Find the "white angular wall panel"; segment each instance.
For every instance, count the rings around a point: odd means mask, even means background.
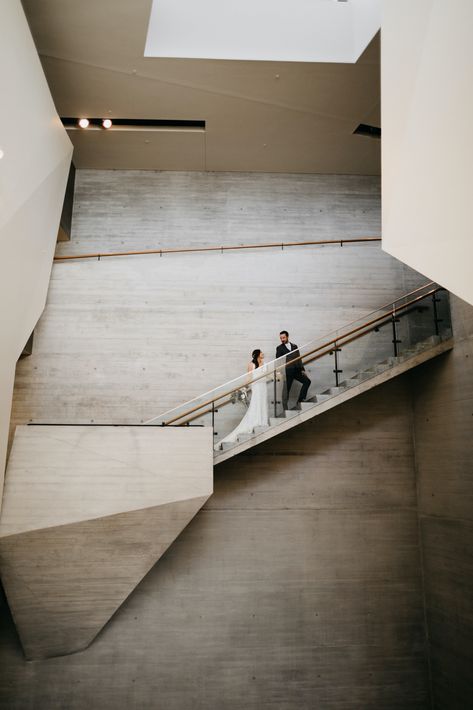
[[[55,109],[29,29],[20,0],[8,0],[0,4],[0,84],[2,88],[2,97],[0,105],[0,146],[3,156],[0,161],[0,314],[0,495],[2,487],[15,364],[44,307],[66,183],[72,151],[72,147]]]
[[[473,304],[473,281],[472,277],[473,247],[471,220],[471,176],[473,152],[473,45],[471,41],[471,29],[473,25],[473,3],[469,0],[418,0],[414,3],[404,0],[385,0],[382,30],[382,118],[383,140],[382,160],[383,228],[383,249],[467,301]]]

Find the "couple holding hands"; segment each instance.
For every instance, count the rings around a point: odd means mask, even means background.
[[[217,450],[221,448],[221,444],[236,442],[239,435],[252,433],[256,427],[269,425],[268,404],[266,386],[266,378],[262,376],[264,372],[264,353],[259,349],[255,349],[252,353],[252,359],[247,368],[249,374],[255,380],[251,386],[252,393],[249,407],[245,415],[236,428],[216,445]],[[276,350],[276,359],[286,357],[285,363],[286,384],[283,399],[283,407],[287,409],[287,402],[294,379],[302,384],[298,399],[298,404],[305,401],[309,387],[311,383],[305,372],[297,345],[289,341],[289,333],[283,329],[279,335],[281,341]],[[258,372],[259,368],[263,368],[263,370]]]

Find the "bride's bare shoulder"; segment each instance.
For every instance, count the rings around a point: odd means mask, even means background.
[[[250,372],[254,370],[255,369],[255,365],[252,361],[248,364],[247,371],[248,372]]]

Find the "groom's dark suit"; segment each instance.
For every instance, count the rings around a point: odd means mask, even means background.
[[[300,353],[296,344],[293,343],[281,344],[276,348],[276,359],[286,355],[286,395],[284,399],[284,407],[286,407],[291,387],[294,380],[299,381],[302,385],[297,402],[305,401],[311,381],[305,373],[301,360],[296,359],[300,357]],[[291,351],[288,350],[287,345],[291,347]]]

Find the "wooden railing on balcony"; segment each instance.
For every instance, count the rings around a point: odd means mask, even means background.
[[[55,256],[54,261],[58,262],[85,259],[99,259],[112,257],[131,256],[156,255],[194,253],[219,252],[264,249],[282,249],[300,246],[341,246],[364,243],[375,243],[381,241],[381,237],[360,237],[358,238],[353,238],[333,240],[318,240],[287,242],[274,242],[258,244],[227,245],[178,248],[160,248],[145,250],[108,252],[98,252]]]

